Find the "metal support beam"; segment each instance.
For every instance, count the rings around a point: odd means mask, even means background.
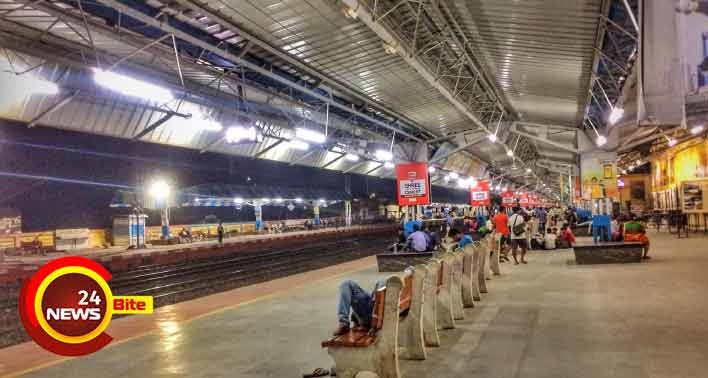
[[[341,155],[331,160],[322,166],[321,165],[320,169],[324,169],[328,167],[345,157],[346,154],[342,153],[339,154]]]
[[[276,147],[282,143],[285,142],[285,139],[281,139],[276,141],[269,146],[255,154],[254,158],[259,158],[269,151]]]
[[[565,145],[565,144],[550,140],[550,139],[537,136],[520,131],[518,129],[514,123],[510,129],[510,132],[526,138],[550,145],[554,147],[568,151],[576,154],[579,153],[577,148]]]
[[[168,121],[173,117],[173,114],[169,113],[164,115],[159,119],[144,129],[133,137],[133,141],[137,141],[139,140],[144,136],[153,131]]]
[[[617,152],[625,152],[645,143],[647,143],[659,138],[670,135],[678,130],[683,130],[683,127],[675,127],[677,128],[672,128],[647,137],[643,138],[631,143],[624,145],[619,148]]]
[[[481,129],[490,134],[490,132],[486,125],[471,112],[466,105],[458,100],[449,89],[444,86],[440,81],[436,80],[436,75],[430,72],[427,67],[422,63],[409,51],[407,47],[402,46],[399,40],[394,34],[390,32],[382,25],[376,22],[368,9],[360,4],[359,0],[342,0],[343,3],[353,9],[358,7],[358,19],[376,33],[378,37],[386,43],[399,46],[399,53],[402,59],[410,66],[416,70],[429,84],[435,88],[456,108]]]
[[[456,153],[463,151],[463,150],[487,139],[487,136],[482,136],[460,146],[442,155],[429,160],[429,164],[435,163],[436,162],[447,158],[450,156],[454,155]]]
[[[128,16],[166,33],[172,34],[177,38],[188,43],[222,57],[259,74],[274,80],[295,90],[313,97],[323,102],[330,102],[330,106],[340,109],[391,131],[394,131],[418,142],[424,142],[421,138],[396,128],[387,123],[340,103],[331,101],[329,96],[310,89],[305,86],[290,80],[267,69],[240,57],[236,54],[226,49],[220,48],[187,33],[162,21],[153,18],[116,0],[101,0],[101,2],[123,13]]]
[[[366,160],[363,160],[355,164],[349,168],[342,172],[344,173],[348,173],[356,169],[362,165],[362,164],[366,163]]]
[[[466,129],[468,130],[463,130],[451,133],[446,135],[442,137],[440,137],[426,141],[429,144],[436,143],[450,139],[451,139],[460,135],[462,135],[479,132],[479,129]]]
[[[32,128],[32,127],[36,126],[39,121],[46,116],[61,108],[77,97],[79,93],[78,90],[66,96],[61,100],[52,105],[46,109],[38,115],[28,123],[28,128]]]

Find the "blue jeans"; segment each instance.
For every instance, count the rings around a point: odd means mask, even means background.
[[[369,328],[371,324],[374,301],[371,295],[363,289],[355,282],[350,280],[346,280],[340,284],[339,291],[338,316],[339,323],[348,326],[350,325],[350,308],[360,325]]]

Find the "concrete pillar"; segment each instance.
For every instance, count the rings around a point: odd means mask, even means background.
[[[345,222],[346,226],[351,226],[352,221],[351,206],[351,201],[345,201]]]
[[[170,237],[169,216],[169,207],[165,205],[165,207],[161,209],[161,234],[163,239],[169,239]]]
[[[263,225],[262,212],[262,203],[259,201],[254,201],[253,205],[254,205],[255,222],[256,228],[257,231],[261,231],[263,229],[264,223]]]

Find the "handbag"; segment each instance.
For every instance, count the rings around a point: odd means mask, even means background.
[[[516,213],[517,218],[515,218],[514,224],[512,228],[512,233],[513,231],[514,236],[521,236],[525,231],[525,223],[522,222],[521,224],[516,224],[516,222],[520,216],[517,214]]]

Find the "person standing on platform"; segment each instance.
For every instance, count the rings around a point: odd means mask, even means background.
[[[506,213],[502,210],[498,210],[492,221],[494,225],[495,237],[498,242],[500,259],[508,261],[507,254],[507,249],[510,243],[510,231],[508,225],[509,218]]]
[[[538,207],[536,213],[539,224],[538,228],[540,232],[545,233],[546,228],[547,212],[545,208],[541,207]]]
[[[511,243],[512,255],[517,266],[520,262],[517,258],[517,249],[521,249],[521,263],[526,264],[525,256],[527,251],[526,236],[526,222],[522,213],[522,209],[519,207],[514,208],[514,214],[509,219],[508,223],[510,230]]]
[[[219,247],[223,247],[224,232],[224,228],[222,222],[219,222],[217,229],[218,239],[218,243]]]

